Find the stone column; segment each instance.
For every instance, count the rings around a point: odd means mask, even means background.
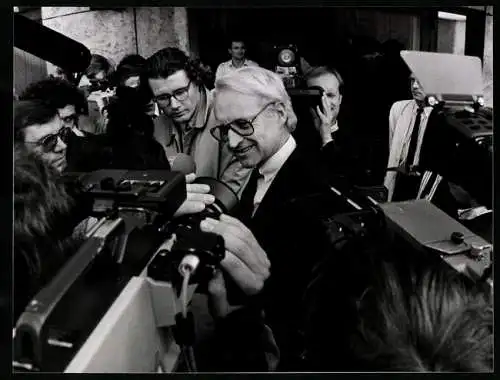
[[[484,49],[483,62],[483,76],[485,84],[484,94],[485,104],[488,106],[493,107],[493,6],[487,6],[486,24],[485,31]]]

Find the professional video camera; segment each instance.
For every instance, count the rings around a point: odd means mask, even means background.
[[[401,56],[419,81],[426,95],[426,104],[433,107],[427,126],[420,156],[419,170],[436,172],[446,179],[462,187],[483,206],[492,208],[492,172],[493,110],[484,106],[481,61],[476,57],[449,54],[409,51],[402,51]]]
[[[87,215],[97,217],[98,221],[87,233],[86,240],[51,282],[35,296],[17,322],[14,343],[14,369],[18,371],[83,372],[154,372],[161,367],[165,371],[172,371],[177,361],[179,340],[175,325],[183,322],[179,310],[186,310],[188,299],[194,291],[194,284],[204,284],[225,255],[224,241],[220,236],[199,230],[199,222],[208,215],[216,219],[222,213],[229,213],[237,204],[237,197],[226,185],[212,178],[198,178],[197,183],[208,184],[217,201],[202,213],[171,219],[186,197],[185,175],[179,172],[155,171],[101,170],[90,173],[68,173],[63,177],[68,189],[87,210]]]

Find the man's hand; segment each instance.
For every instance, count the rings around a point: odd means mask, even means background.
[[[187,195],[186,199],[173,216],[176,217],[188,214],[192,214],[200,212],[204,210],[206,206],[211,204],[215,201],[215,197],[209,193],[210,189],[210,186],[203,184],[193,184],[192,182],[196,179],[196,175],[193,173],[186,175],[186,185]]]
[[[333,113],[328,102],[326,94],[323,94],[321,99],[323,111],[321,109],[318,105],[315,110],[311,110],[312,112],[315,126],[320,135],[323,145],[325,145],[332,140],[331,134],[339,129],[336,127],[334,131],[332,128],[335,124],[336,120],[334,118]]]
[[[222,267],[227,271],[244,292],[248,295],[252,295],[256,294],[262,290],[265,280],[270,276],[270,263],[265,252],[260,246],[249,229],[238,220],[227,215],[221,215],[220,220],[209,218],[203,220],[200,224],[201,231],[215,233],[223,237],[227,254],[221,263]]]

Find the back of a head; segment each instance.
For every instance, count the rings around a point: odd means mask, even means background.
[[[288,117],[286,126],[290,132],[293,132],[297,123],[297,118],[293,110],[290,97],[287,92],[282,79],[279,75],[271,71],[261,67],[255,67],[251,66],[241,68],[227,74],[218,79],[215,83],[215,96],[217,99],[217,94],[223,91],[228,90],[234,91],[244,95],[254,96],[261,99],[262,103],[281,102],[285,107]]]
[[[51,107],[41,100],[36,99],[34,100],[22,100],[14,103],[14,141],[20,143],[24,143],[24,128],[34,125],[44,124],[47,123],[53,119],[58,115],[57,109]]]
[[[143,76],[145,69],[147,60],[143,57],[135,54],[131,54],[124,57],[117,66],[116,70],[114,74],[115,78],[115,84],[118,85],[129,77],[134,76]]]
[[[14,259],[16,276],[14,290],[16,294],[15,300],[16,316],[20,313],[35,291],[51,278],[64,262],[68,253],[72,251],[76,242],[71,236],[72,232],[72,226],[67,221],[73,206],[73,201],[62,184],[58,182],[59,174],[35,154],[29,152],[20,144],[15,144],[14,151]]]
[[[68,105],[74,105],[77,113],[82,113],[86,107],[85,103],[86,101],[84,96],[75,85],[65,79],[59,78],[49,78],[30,84],[23,92],[18,99],[23,100],[41,100],[49,106],[57,109],[61,109]]]
[[[428,270],[411,270],[412,275],[397,273],[393,267],[385,266],[379,274],[381,280],[366,292],[360,303],[358,329],[352,341],[353,352],[364,369],[372,371],[433,372],[490,372],[493,367],[493,310],[489,299],[489,295],[468,285],[459,273],[439,266]]]

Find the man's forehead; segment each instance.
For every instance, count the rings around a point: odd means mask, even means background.
[[[35,124],[24,128],[24,133],[26,137],[30,136],[32,140],[41,139],[48,135],[54,134],[58,133],[62,126],[62,121],[59,116],[55,116],[52,120],[47,123],[43,124]]]
[[[250,119],[254,117],[257,112],[259,112],[262,107],[261,102],[255,97],[241,94],[231,91],[223,91],[216,98],[215,108],[216,116],[221,122],[226,123],[239,119]]]
[[[335,75],[327,72],[311,78],[307,81],[308,85],[312,86],[314,85],[318,85],[322,87],[326,90],[330,90],[334,89],[338,90],[340,84],[339,81]]]
[[[184,70],[180,70],[165,78],[150,78],[149,82],[152,89],[155,93],[165,93],[174,91],[178,89],[183,88],[187,86],[189,82],[189,78]]]
[[[65,117],[73,115],[76,113],[75,106],[73,105],[66,105],[65,107],[58,109],[58,112],[60,116],[64,118]]]

